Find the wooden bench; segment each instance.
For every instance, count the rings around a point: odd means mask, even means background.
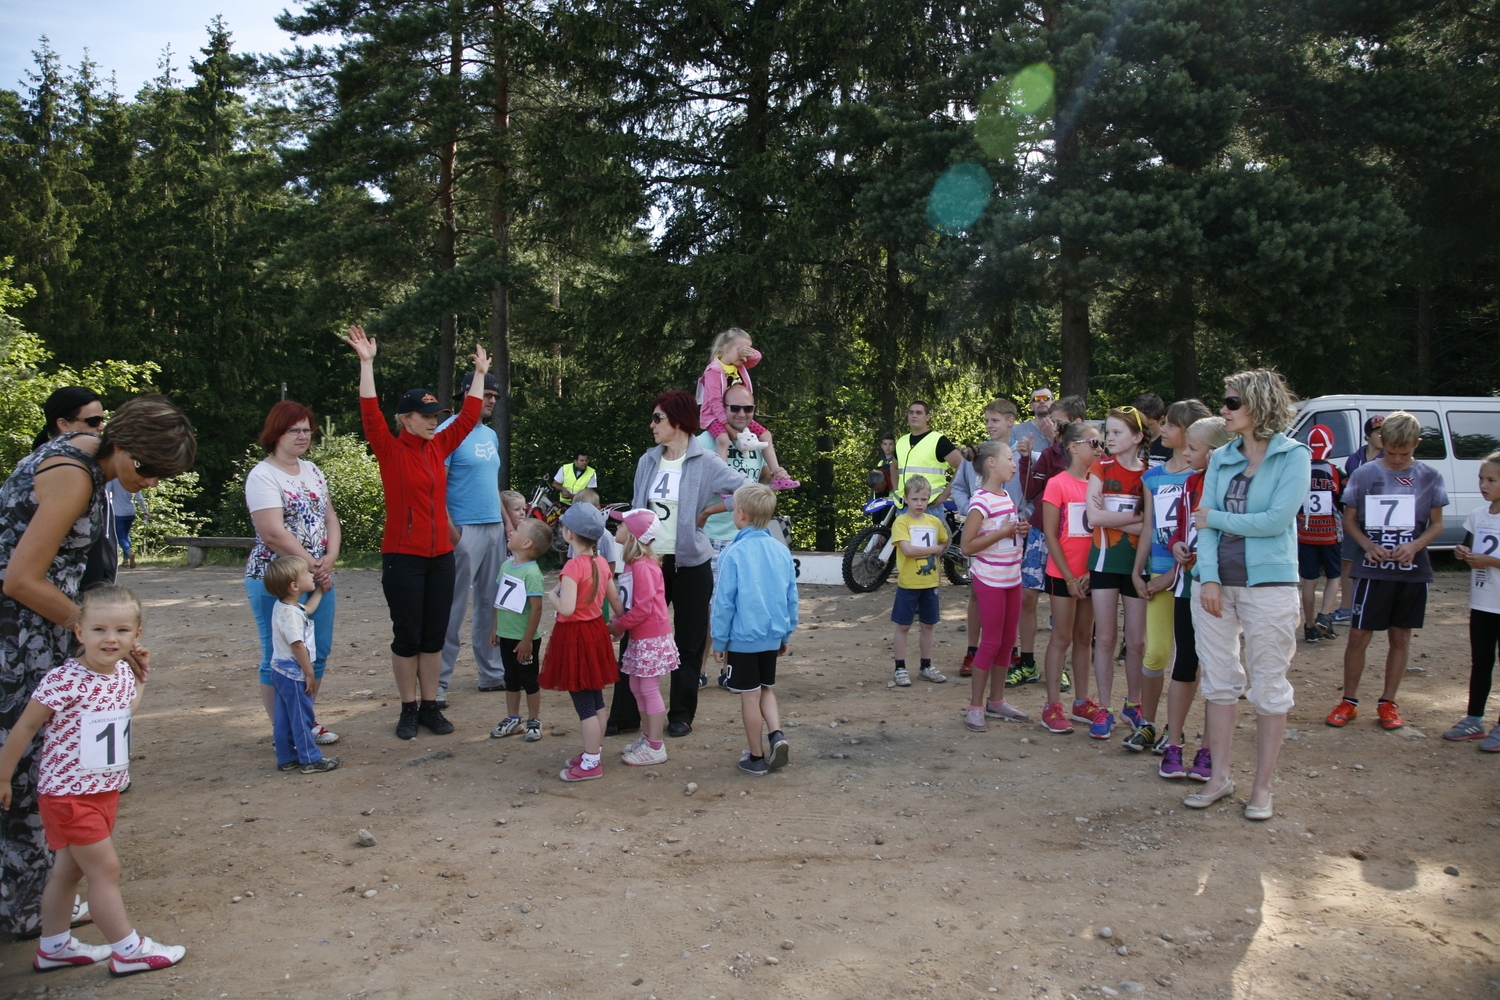
[[[208,548],[249,549],[256,545],[257,539],[253,537],[194,537],[172,536],[164,539],[168,545],[187,547],[188,556],[188,568],[195,568],[203,564],[204,550]]]

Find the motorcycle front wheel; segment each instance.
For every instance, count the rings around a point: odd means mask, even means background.
[[[882,558],[882,554],[889,542],[891,527],[881,524],[861,529],[846,547],[842,564],[842,575],[845,583],[854,593],[866,593],[875,591],[885,583],[895,563],[894,550],[888,558]]]

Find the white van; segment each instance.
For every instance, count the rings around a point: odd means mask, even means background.
[[[1414,457],[1441,472],[1450,503],[1444,510],[1444,529],[1433,547],[1450,548],[1462,540],[1464,519],[1471,510],[1483,502],[1478,490],[1478,473],[1481,460],[1500,449],[1500,397],[1385,396],[1348,394],[1323,396],[1301,402],[1292,436],[1305,443],[1313,425],[1324,424],[1333,431],[1334,445],[1329,459],[1342,472],[1344,458],[1364,445],[1363,428],[1365,419],[1403,409],[1420,419],[1424,434]]]

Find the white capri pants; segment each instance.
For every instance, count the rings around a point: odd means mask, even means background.
[[[1211,704],[1234,705],[1243,694],[1259,715],[1285,715],[1294,705],[1294,691],[1286,676],[1297,647],[1297,630],[1301,622],[1300,592],[1297,586],[1248,587],[1222,586],[1223,601],[1222,618],[1209,615],[1201,605],[1201,585],[1195,583],[1192,595],[1192,614],[1201,669],[1200,680],[1202,696]],[[1240,636],[1244,636],[1245,653],[1243,666],[1240,655]]]

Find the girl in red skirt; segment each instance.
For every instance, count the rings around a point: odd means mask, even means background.
[[[623,611],[608,561],[597,555],[597,542],[606,530],[605,518],[596,505],[575,501],[561,517],[562,530],[575,555],[563,566],[557,588],[545,595],[558,614],[538,681],[543,688],[569,692],[579,718],[584,752],[571,760],[559,776],[564,782],[591,780],[602,776],[601,754],[605,722],[603,689],[617,681],[619,669],[610,634],[602,618],[602,602],[607,599],[615,616]]]

